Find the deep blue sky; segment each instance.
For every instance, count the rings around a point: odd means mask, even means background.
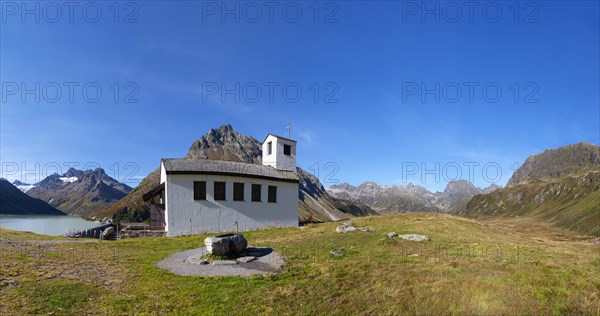
[[[316,2],[295,2],[275,7],[271,22],[268,10],[260,1],[262,16],[252,23],[256,10],[242,2],[227,2],[230,9],[240,4],[240,23],[232,14],[220,17],[222,2],[164,1],[136,1],[130,7],[120,2],[118,23],[114,23],[114,2],[98,2],[103,15],[94,24],[95,8],[78,1],[71,22],[67,5],[57,19],[55,7],[44,7],[46,2],[29,2],[29,10],[39,4],[40,22],[32,15],[21,16],[21,8],[2,1],[0,77],[3,84],[1,110],[1,154],[3,176],[10,179],[39,177],[55,163],[66,171],[65,163],[98,164],[113,176],[118,166],[118,179],[137,181],[158,166],[160,157],[184,157],[191,143],[212,128],[228,122],[238,131],[262,140],[268,132],[286,135],[287,121],[293,122],[292,137],[298,140],[298,165],[314,173],[318,165],[319,176],[326,186],[337,180],[357,185],[367,180],[390,185],[404,185],[403,178],[433,190],[444,190],[446,179],[456,177],[456,165],[461,167],[463,179],[469,177],[466,162],[476,163],[473,180],[477,186],[488,186],[482,167],[488,163],[487,181],[496,179],[495,162],[503,169],[497,183],[504,185],[518,162],[545,149],[583,141],[600,143],[599,54],[599,7],[597,1],[541,2],[515,7],[513,2],[486,2],[473,9],[473,22],[466,7],[462,6],[459,18],[455,7],[439,1],[440,21],[432,14],[421,17],[423,2],[342,2],[327,6],[321,1],[317,24],[315,20]],[[93,103],[82,98],[82,86],[93,81],[103,90],[99,102]],[[236,82],[241,85],[240,102],[235,102],[235,96],[206,93],[215,83],[234,90]],[[408,176],[405,168],[434,169],[439,162],[438,182],[433,174]],[[22,85],[31,90],[40,83],[39,104],[32,93],[22,100]],[[409,94],[409,89],[434,89],[438,82],[440,102],[436,102],[436,92],[422,96],[420,91]],[[62,94],[54,104],[45,99],[55,99],[55,84],[62,85]],[[133,91],[138,103],[123,103],[126,94]],[[124,165],[130,161],[139,167],[131,179],[125,177],[134,170]],[[77,83],[71,103],[66,84]],[[269,100],[268,82],[275,82],[273,101]],[[114,101],[114,82],[120,87],[119,103]],[[295,102],[294,86],[302,87],[302,96]],[[302,8],[302,16],[293,24],[296,7]],[[502,11],[498,21],[493,23],[497,4]],[[473,82],[473,102],[469,102],[469,82]],[[256,97],[255,83],[261,86],[262,96]],[[434,9],[437,2],[425,2],[426,9]],[[289,83],[288,95],[282,97],[282,87]],[[315,103],[315,81],[321,91]],[[495,87],[503,93],[495,103]],[[456,98],[456,85],[461,86],[462,95]],[[94,89],[88,89],[86,97],[94,98]],[[487,83],[488,91],[484,98],[481,90]],[[216,3],[217,14],[208,14]],[[20,172],[8,172],[17,164]]]

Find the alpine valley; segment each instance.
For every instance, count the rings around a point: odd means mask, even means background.
[[[300,179],[299,194],[299,219],[300,223],[338,221],[356,217],[411,212],[441,213],[485,220],[496,219],[507,219],[530,223],[543,223],[589,235],[600,236],[600,146],[588,143],[579,143],[545,151],[531,156],[515,171],[505,188],[492,184],[485,188],[478,188],[466,180],[449,181],[443,192],[432,192],[421,186],[410,183],[405,186],[383,185],[372,182],[365,182],[357,186],[346,183],[337,184],[325,189],[317,177],[300,168],[296,168]],[[53,174],[35,184],[1,181],[3,205],[13,210],[1,210],[17,214],[26,210],[33,214],[71,214],[93,219],[110,218],[115,222],[141,222],[149,219],[149,205],[142,200],[142,195],[159,185],[159,169],[154,170],[133,189],[109,176],[101,169],[81,171],[72,168],[63,174]],[[261,143],[255,138],[241,134],[233,129],[231,125],[224,125],[210,131],[192,143],[185,158],[192,159],[215,159],[260,164],[262,155]]]

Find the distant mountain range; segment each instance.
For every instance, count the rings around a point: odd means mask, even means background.
[[[328,193],[336,198],[359,202],[368,206],[379,213],[418,212],[456,213],[464,207],[473,196],[484,193],[491,192],[500,187],[494,184],[484,189],[479,189],[467,180],[457,180],[449,182],[443,192],[431,192],[421,186],[410,183],[406,186],[390,186],[382,185],[372,182],[366,182],[358,186],[354,186],[344,183],[337,185],[333,185],[327,189]]]
[[[119,182],[106,174],[103,169],[87,170],[83,171],[70,168],[67,172],[61,175],[55,173],[47,177],[41,181],[33,185],[24,184],[19,182],[19,188],[30,196],[36,198],[43,200],[52,206],[68,214],[84,216],[95,212],[116,202],[127,195],[133,188]]]
[[[459,215],[478,218],[509,218],[530,223],[549,223],[556,226],[600,237],[600,147],[589,143],[579,143],[545,151],[539,154],[530,156],[521,167],[517,169],[509,181],[508,186],[488,194],[479,195],[472,198]]]
[[[256,164],[262,164],[262,149],[261,142],[252,137],[241,134],[234,130],[231,125],[224,125],[217,129],[211,129],[207,134],[202,136],[191,145],[185,158],[194,159],[212,159],[234,161]],[[355,214],[377,214],[373,210],[362,204],[348,201],[340,202],[330,196],[316,177],[298,167],[298,174],[300,179],[299,198],[299,222],[307,222],[312,221],[316,222],[331,221],[346,219]],[[149,205],[142,200],[142,195],[158,185],[160,180],[160,168],[157,168],[141,181],[139,185],[124,198],[100,211],[93,214],[96,218],[110,216],[116,221],[142,221],[149,218]],[[157,165],[160,158],[157,156]]]
[[[4,179],[0,179],[0,214],[29,215],[66,215],[62,212],[49,205],[42,200],[33,198],[24,193],[11,183]]]

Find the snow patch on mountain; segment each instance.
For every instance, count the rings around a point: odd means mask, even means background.
[[[25,193],[31,189],[35,187],[35,185],[17,185],[19,186],[15,186],[24,193]]]
[[[78,178],[76,177],[60,177],[59,179],[65,183],[72,183],[78,180]]]

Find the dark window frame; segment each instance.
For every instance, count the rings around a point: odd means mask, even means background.
[[[206,200],[206,181],[193,181],[193,196],[194,200],[198,201],[202,200]]]
[[[271,155],[272,153],[272,141],[269,141],[267,144],[267,155]]]
[[[262,192],[262,185],[260,184],[252,184],[251,189],[251,201],[254,202],[262,202],[262,196],[261,198]]]
[[[214,190],[214,196],[213,196],[215,201],[226,201],[226,190],[227,192],[226,186],[226,182],[219,181],[215,181],[213,186]],[[222,192],[220,191],[221,187],[220,187],[222,184]],[[219,185],[219,189],[218,187]]]
[[[245,184],[240,182],[234,182],[233,185],[233,200],[236,201],[244,201],[244,192]],[[239,191],[240,189],[241,187],[241,192]]]
[[[283,147],[283,151],[284,155],[291,156],[292,146],[287,144],[284,144]]]
[[[268,188],[268,203],[277,203],[277,186],[273,186],[269,185]]]

